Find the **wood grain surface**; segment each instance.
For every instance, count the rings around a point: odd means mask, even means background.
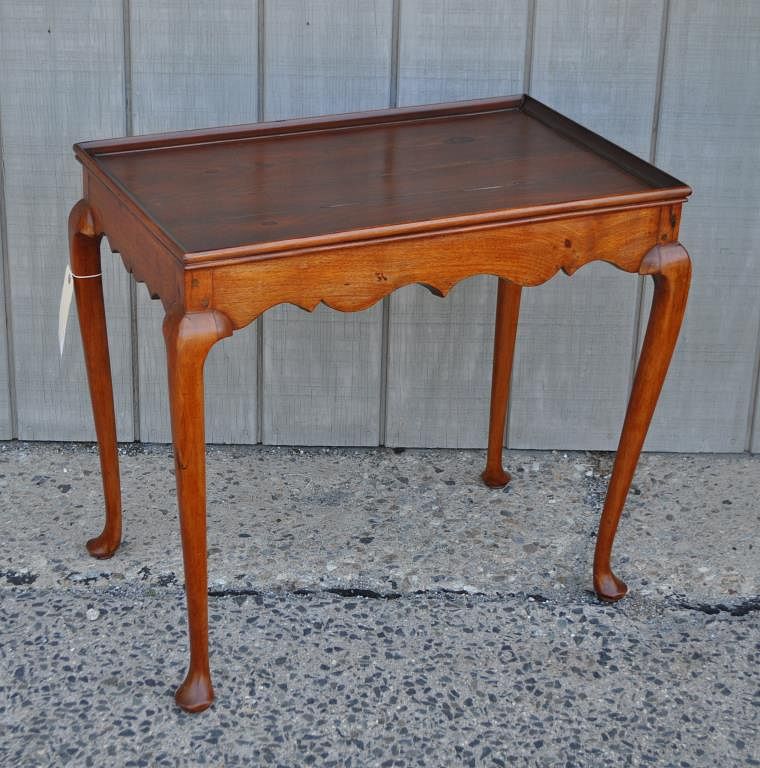
[[[630,171],[535,117],[527,101],[525,110],[516,107],[456,116],[428,121],[401,120],[397,123],[361,126],[353,131],[324,129],[278,136],[95,155],[99,167],[131,195],[141,210],[185,252],[192,264],[215,262],[217,251],[234,251],[233,259],[248,254],[265,254],[304,245],[362,238],[362,232],[392,227],[395,233],[405,225],[440,221],[444,229],[455,218],[463,223],[470,214],[479,221],[492,212],[505,211],[504,219],[574,208],[619,204],[673,186],[672,179],[650,181]]]

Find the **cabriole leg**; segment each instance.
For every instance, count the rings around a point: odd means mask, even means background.
[[[208,647],[208,621],[204,397],[203,370],[206,357],[214,342],[232,333],[230,321],[220,313],[211,311],[185,314],[167,314],[163,327],[167,353],[168,379],[177,491],[186,588],[190,653],[189,665],[185,679],[175,694],[176,703],[187,712],[201,712],[212,703],[214,696],[210,674]]]
[[[655,246],[645,257],[639,270],[641,274],[652,276],[654,281],[654,295],[646,333],[639,360],[599,527],[593,569],[594,590],[603,600],[616,601],[627,593],[627,586],[612,572],[610,563],[612,546],[622,510],[677,340],[686,305],[691,275],[691,263],[686,250],[678,243]]]
[[[500,278],[498,282],[498,289],[494,344],[492,384],[486,468],[481,476],[486,485],[493,487],[502,487],[510,481],[511,477],[503,468],[502,459],[505,426],[516,338],[521,294],[521,286]]]
[[[73,208],[69,217],[70,266],[74,276],[74,289],[98,445],[105,502],[105,525],[100,535],[86,542],[86,548],[95,558],[110,558],[120,544],[122,527],[120,481],[112,382],[101,274],[100,235],[96,231],[91,211],[85,200],[80,200]]]

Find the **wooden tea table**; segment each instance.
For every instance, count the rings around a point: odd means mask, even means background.
[[[528,96],[522,96],[75,144],[76,156],[84,166],[83,195],[69,218],[70,255],[102,470],[106,512],[104,531],[86,544],[91,556],[102,558],[113,556],[121,537],[120,482],[99,246],[103,234],[128,268],[163,304],[172,430],[187,599],[190,648],[189,670],[175,697],[180,707],[191,712],[206,709],[213,699],[208,652],[203,366],[212,344],[249,324],[271,306],[287,302],[311,311],[321,302],[341,312],[363,310],[401,286],[418,282],[443,297],[457,281],[482,273],[499,277],[488,451],[483,481],[494,488],[510,482],[502,466],[502,444],[521,288],[544,283],[560,269],[569,275],[590,261],[604,260],[629,273],[653,276],[654,298],[600,524],[593,569],[594,588],[601,599],[618,600],[627,588],[611,571],[610,556],[616,528],[680,328],[690,281],[690,259],[677,239],[682,204],[691,188]]]

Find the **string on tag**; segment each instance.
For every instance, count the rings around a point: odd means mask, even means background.
[[[63,353],[66,331],[72,298],[73,292],[73,279],[85,279],[101,277],[102,271],[96,274],[84,275],[77,275],[72,272],[69,264],[67,264],[64,277],[59,309],[58,339],[59,343],[59,350],[61,357]]]

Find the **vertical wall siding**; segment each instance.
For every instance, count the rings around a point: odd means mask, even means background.
[[[6,287],[4,275],[7,265],[5,251],[3,244],[5,237],[5,211],[2,190],[2,181],[3,177],[2,168],[3,163],[2,154],[2,138],[0,134],[0,440],[10,439],[13,435],[11,391],[11,377],[9,371],[9,353],[7,335],[7,325],[10,318],[10,308],[5,305],[5,291]],[[0,126],[2,123],[2,119],[0,114]]]
[[[760,319],[760,277],[755,269],[760,233],[760,5],[752,0],[723,4],[700,0],[322,0],[221,0],[212,4],[181,0],[5,0],[0,12],[0,302],[0,438],[91,439],[93,432],[75,311],[70,322],[65,357],[59,360],[56,337],[58,295],[67,254],[66,214],[81,193],[81,175],[70,149],[75,140],[138,133],[514,93],[527,88],[537,97],[692,184],[695,194],[685,208],[681,238],[694,257],[694,282],[684,330],[646,447],[664,450],[760,450],[760,394],[757,387]],[[345,315],[320,306],[313,314],[282,306],[213,348],[207,364],[207,439],[217,442],[372,445],[483,446],[486,434],[496,279],[480,276],[462,283],[443,301],[412,285],[365,312]],[[614,448],[651,295],[651,286],[598,263],[524,292],[507,444],[515,447]],[[104,245],[104,276],[120,439],[132,440],[134,423],[145,441],[169,440],[161,307],[139,284],[134,292],[120,259]]]
[[[191,0],[130,0],[132,124],[135,134],[257,121],[258,39],[257,3],[250,0],[221,0],[211,3],[198,3]],[[257,334],[255,324],[214,345],[205,364],[207,439],[211,442],[253,443],[257,441]],[[166,441],[171,440],[166,377],[166,358],[162,332],[163,308],[159,301],[152,301],[144,285],[137,289],[139,343],[138,366],[139,370],[140,436],[143,441]]]
[[[7,241],[16,385],[18,436],[27,439],[92,439],[94,433],[75,311],[70,320],[64,358],[59,357],[57,337],[58,303],[64,268],[68,260],[67,219],[69,210],[81,195],[81,169],[72,156],[71,145],[78,140],[124,133],[124,92],[122,0],[104,0],[94,3],[83,0],[33,0],[0,3],[0,111]],[[103,267],[119,435],[123,439],[132,439],[132,379],[130,345],[129,279],[121,263],[104,245]]]
[[[456,286],[445,300],[434,296],[421,286],[408,286],[391,295],[388,334],[387,419],[386,441],[388,445],[466,447],[484,447],[487,433],[496,287],[495,277],[475,277]],[[527,0],[480,2],[440,2],[421,0],[417,2],[402,2],[399,34],[398,95],[400,105],[426,103],[522,92],[529,7]]]
[[[746,450],[755,372],[760,301],[760,272],[758,268],[760,233],[760,4],[753,0],[737,0],[729,4],[673,0],[671,6],[656,162],[692,185],[695,193],[685,208],[680,238],[692,256],[694,265],[692,286],[683,332],[647,445],[649,449],[736,451]]]
[[[617,443],[627,400],[638,313],[639,281],[603,263],[590,264],[570,278],[560,272],[545,285],[523,291],[508,440],[510,447],[568,447],[612,450]],[[614,14],[608,0],[537,0],[530,90],[533,95],[642,157],[649,158],[658,76],[663,0],[624,0],[614,4]]]
[[[378,445],[380,430],[382,307],[378,304],[362,313],[344,314],[320,306],[311,314],[290,306],[271,309],[263,318],[263,441],[269,443]],[[314,114],[381,108],[389,105],[392,44],[392,0],[321,0],[313,3],[300,0],[279,0],[265,3],[264,119],[277,119]]]

